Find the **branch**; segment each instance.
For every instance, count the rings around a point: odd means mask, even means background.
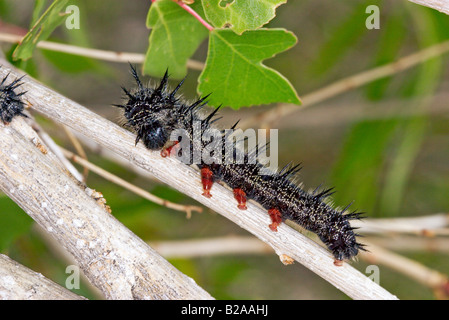
[[[166,258],[186,258],[206,256],[211,257],[209,256],[232,254],[232,255],[239,254],[262,254],[273,253],[272,248],[258,239],[251,236],[227,236],[225,237],[218,237],[202,239],[171,241],[153,241],[149,243],[153,248]]]
[[[418,217],[396,218],[372,219],[366,219],[362,221],[354,221],[353,226],[359,228],[361,232],[365,234],[370,233],[407,233],[423,235],[449,235],[449,230],[446,228],[449,224],[449,214],[444,213]]]
[[[57,240],[73,257],[91,283],[101,290],[107,299],[211,299],[212,297],[189,278],[177,270],[133,233],[125,227],[96,202],[61,164],[56,156],[48,148],[45,153],[39,146],[44,145],[33,129],[26,123],[27,119],[18,117],[8,125],[0,124],[0,188],[43,228]],[[43,98],[42,102],[51,108],[52,102]],[[5,71],[1,68],[2,78]]]
[[[33,271],[4,255],[0,253],[0,300],[85,300],[85,298],[78,295],[57,284],[43,276],[43,275]]]
[[[437,10],[448,15],[449,15],[449,1],[447,0],[408,0],[410,1],[423,6],[429,7],[433,9]]]
[[[40,41],[37,45],[38,48],[71,54],[107,61],[125,63],[143,63],[145,60],[145,54],[115,51],[111,51],[87,48],[48,41]],[[16,43],[21,41],[23,36],[5,33],[0,33],[0,42]],[[189,59],[187,62],[187,67],[191,69],[201,71],[204,67],[204,63],[194,60]]]
[[[437,296],[447,298],[449,295],[449,282],[447,276],[439,272],[425,266],[420,263],[376,246],[372,244],[369,244],[370,252],[365,252],[361,253],[362,257],[370,263],[375,264],[381,264],[393,269],[434,290]]]
[[[147,149],[141,144],[135,145],[135,137],[132,133],[105,119],[67,98],[53,91],[27,76],[23,81],[22,89],[27,91],[26,99],[30,102],[33,109],[55,121],[66,125],[123,157],[129,159],[136,165],[145,169],[160,180],[224,216],[255,235],[260,239],[271,246],[279,256],[287,256],[299,262],[354,299],[398,299],[345,262],[341,267],[334,267],[332,255],[325,249],[305,236],[297,232],[286,224],[281,225],[278,232],[273,232],[268,228],[269,218],[266,212],[253,203],[249,203],[247,211],[240,211],[236,206],[231,192],[221,185],[214,185],[214,193],[212,199],[201,196],[201,185],[198,172],[173,158],[162,158],[159,152],[153,152]],[[90,226],[90,218],[85,217],[89,223],[84,226],[92,231],[95,235],[100,234],[95,226]],[[118,244],[128,241],[125,237],[113,241]],[[0,71],[0,76],[4,76],[9,70],[3,67]],[[92,257],[85,246],[81,246],[83,253]],[[11,73],[13,77],[21,75],[12,67]],[[0,59],[0,63],[8,65],[6,61]],[[61,180],[58,184],[65,185]]]
[[[449,252],[448,239],[445,237],[420,237],[408,235],[396,235],[388,237],[382,236],[368,236],[364,238],[368,242],[377,246],[378,247],[385,248],[389,250],[404,252],[419,252],[419,251],[431,253],[439,253],[448,254]]]
[[[174,210],[186,212],[187,218],[191,218],[192,211],[198,212],[202,212],[202,208],[197,206],[189,205],[183,205],[171,202],[165,199],[156,196],[124,180],[117,176],[112,174],[105,170],[95,165],[65,149],[60,147],[61,150],[65,156],[69,158],[76,163],[77,163],[106,179],[118,185],[123,187],[132,192],[148,200],[160,205]]]
[[[434,290],[438,297],[449,297],[449,283],[446,275],[425,266],[413,260],[384,249],[393,246],[397,248],[398,242],[403,242],[398,249],[409,249],[413,251],[435,249],[435,242],[426,244],[423,240],[430,240],[427,238],[408,237],[383,238],[382,246],[378,246],[379,239],[369,238],[364,238],[364,242],[369,244],[370,249],[370,253],[364,253],[359,257],[371,264],[379,264],[405,275],[415,281]],[[269,247],[254,237],[240,236],[229,236],[225,237],[208,238],[189,240],[150,242],[150,245],[166,258],[186,258],[217,255],[260,254],[271,254],[272,252]],[[430,239],[433,240],[442,240],[439,247],[440,251],[447,252],[448,248],[446,239]]]
[[[250,128],[261,124],[265,125],[275,121],[330,98],[336,96],[345,92],[362,86],[373,81],[398,73],[433,58],[443,54],[449,52],[449,41],[445,41],[404,57],[394,62],[390,63],[368,70],[359,73],[342,79],[308,94],[302,97],[302,105],[280,104],[278,106],[240,123],[241,128]]]

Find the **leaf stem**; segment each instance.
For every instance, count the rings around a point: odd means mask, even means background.
[[[180,0],[172,0],[174,1],[182,8],[192,15],[194,17],[210,31],[214,30],[214,27],[212,26],[208,23],[196,12],[190,7]],[[157,0],[152,0],[152,2],[155,2]]]

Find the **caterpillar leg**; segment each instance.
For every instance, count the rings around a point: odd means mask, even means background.
[[[210,195],[210,190],[213,184],[213,172],[207,167],[203,167],[201,170],[201,179],[203,187],[203,191],[202,195],[208,198],[212,197],[211,193]]]
[[[277,228],[280,224],[282,221],[282,217],[280,211],[277,209],[271,209],[267,211],[269,212],[268,213],[272,221],[272,222],[269,226],[269,227],[272,231],[277,232]]]
[[[243,190],[239,188],[234,188],[236,189],[233,189],[234,196],[238,203],[238,208],[242,210],[246,210],[247,208],[246,204],[247,200],[246,194]]]
[[[172,144],[167,147],[164,147],[161,151],[161,156],[165,158],[165,157],[169,157],[179,146],[179,142],[178,141],[174,141]]]
[[[333,262],[335,266],[339,267],[343,265],[343,261],[341,260],[335,259],[334,262]]]

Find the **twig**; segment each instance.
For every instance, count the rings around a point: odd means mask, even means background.
[[[87,48],[71,45],[47,41],[40,41],[37,45],[38,48],[67,53],[101,60],[124,63],[143,63],[145,59],[145,54],[102,50]],[[16,43],[21,41],[23,37],[17,35],[5,33],[0,33],[0,42]],[[187,60],[187,67],[193,70],[203,70],[204,66],[204,63],[194,60]]]
[[[408,0],[410,1],[423,6],[429,7],[449,15],[449,1],[447,0]]]
[[[187,258],[218,255],[255,254],[269,254],[273,252],[269,247],[254,237],[236,236],[208,238],[197,240],[170,241],[150,242],[149,244],[163,256],[167,258]],[[382,265],[405,275],[421,284],[437,291],[436,294],[440,296],[448,295],[449,284],[446,276],[417,262],[394,253],[388,250],[382,249],[370,240],[376,241],[371,237],[369,238],[364,238],[364,243],[368,244],[370,249],[370,253],[362,253],[361,258],[369,263]],[[398,239],[394,239],[388,238],[384,243],[387,248],[390,245],[397,245]],[[414,247],[407,246],[407,249],[412,249],[416,251],[423,238],[419,238],[418,246]],[[446,251],[448,250],[446,240],[440,248]],[[418,244],[414,240],[412,244]],[[412,240],[410,236],[407,241]]]
[[[141,144],[135,145],[135,138],[132,133],[114,124],[76,103],[44,86],[30,77],[24,79],[23,89],[27,91],[27,98],[30,102],[33,109],[43,114],[50,119],[68,126],[109,149],[130,160],[137,165],[147,170],[157,178],[215,211],[257,236],[261,240],[270,245],[279,256],[287,256],[301,263],[343,292],[355,299],[398,299],[370,280],[364,275],[346,263],[339,267],[334,266],[332,256],[326,249],[284,224],[279,227],[277,232],[273,232],[268,228],[269,218],[265,211],[252,203],[248,204],[248,210],[244,211],[237,209],[231,192],[221,185],[214,185],[212,199],[201,196],[201,183],[196,170],[183,164],[175,158],[162,158],[159,152],[151,152]],[[11,67],[11,71],[6,68],[0,69],[0,77],[10,71],[12,76],[19,76],[18,71]],[[10,66],[7,62],[0,59],[0,63]]]
[[[202,239],[174,241],[155,241],[149,242],[150,245],[163,256],[167,258],[185,258],[220,255],[233,254],[262,254],[273,253],[272,248],[255,237],[243,236],[227,236],[225,237],[219,237]]]
[[[449,252],[448,240],[444,237],[420,237],[408,235],[404,235],[392,235],[387,237],[383,236],[368,236],[364,237],[368,243],[372,243],[378,247],[385,248],[391,250],[403,252],[436,252],[448,254]]]
[[[62,126],[64,131],[68,137],[75,149],[78,154],[85,160],[87,160],[87,156],[82,146],[79,141],[76,137],[66,126]],[[84,167],[83,176],[83,182],[87,182],[88,173],[89,171],[87,167]]]
[[[428,236],[441,235],[449,235],[449,229],[445,228],[449,223],[449,214],[445,213],[435,214],[427,216],[416,217],[398,218],[370,219],[365,219],[361,221],[354,221],[352,226],[359,228],[363,234],[374,233],[409,233]]]
[[[166,241],[154,242],[148,243],[166,258],[186,258],[221,255],[256,254],[272,254],[271,248],[254,237],[240,236],[230,236],[226,237],[207,238],[196,240]],[[409,277],[413,280],[432,289],[437,289],[437,296],[448,295],[447,289],[449,289],[446,276],[417,262],[394,253],[377,245],[373,237],[365,237],[363,242],[368,244],[370,249],[370,253],[361,254],[361,258],[369,263],[378,264],[399,272]],[[394,246],[398,249],[404,249],[404,244],[407,245],[406,249],[415,251],[420,249],[425,250],[434,247],[435,243],[433,245],[421,246],[427,238],[406,237],[403,242],[397,237],[393,239],[389,238],[382,242],[385,247]],[[440,249],[448,251],[447,241],[441,243]],[[402,242],[402,246],[397,247],[398,242]],[[407,243],[412,241],[412,247]]]
[[[7,255],[0,254],[0,300],[85,300],[87,299],[74,293],[59,285],[40,274],[29,269],[6,256]]]
[[[81,173],[72,165],[70,161],[68,161],[62,153],[59,147],[49,135],[35,122],[33,118],[31,118],[33,122],[32,125],[33,130],[35,130],[44,143],[52,152],[58,159],[62,164],[78,181],[83,182],[83,177]]]
[[[160,183],[160,181],[155,178],[152,174],[145,170],[137,166],[136,166],[127,159],[124,158],[115,153],[110,150],[105,148],[96,142],[89,139],[77,132],[72,131],[72,135],[73,134],[80,140],[82,144],[86,147],[92,152],[107,159],[116,163],[120,165],[128,170],[132,171],[141,176],[156,183]],[[65,127],[69,130],[72,129]]]
[[[280,104],[274,108],[260,114],[245,121],[241,121],[239,125],[243,128],[249,128],[261,124],[266,125],[289,115],[347,91],[360,87],[371,82],[403,71],[428,60],[432,58],[443,54],[449,52],[449,41],[445,41],[404,57],[394,62],[344,78],[325,87],[317,90],[302,97],[302,105]]]
[[[165,207],[179,211],[186,212],[187,218],[191,218],[192,211],[202,212],[202,208],[197,206],[189,205],[180,205],[158,197],[130,183],[125,180],[120,178],[80,157],[77,156],[73,153],[61,147],[60,148],[61,150],[66,157],[108,180],[129,190],[137,194],[150,201]]]
[[[428,268],[420,263],[374,245],[375,244],[368,244],[371,252],[364,252],[361,254],[363,259],[373,264],[382,264],[405,275],[426,286],[434,290],[437,296],[444,296],[446,299],[449,295],[449,284],[447,276],[437,271]]]

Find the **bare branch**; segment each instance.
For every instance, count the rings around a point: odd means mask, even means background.
[[[369,244],[370,248],[370,252],[366,252],[362,253],[362,257],[370,263],[375,264],[381,264],[399,272],[428,287],[433,289],[438,296],[445,296],[446,300],[449,295],[449,282],[447,276],[435,270],[429,268],[416,261],[412,260],[400,255],[394,253],[390,251],[376,246],[372,244]]]
[[[370,233],[407,233],[425,235],[449,235],[449,229],[445,228],[449,225],[449,214],[444,213],[418,217],[371,219],[366,219],[362,221],[354,221],[352,226],[360,228],[360,231],[365,234]]]
[[[81,144],[74,134],[65,126],[61,126],[74,147],[79,156],[83,159],[87,161],[87,156]],[[81,181],[86,183],[89,170],[87,167],[84,167],[83,176],[83,180]]]
[[[68,126],[105,147],[112,150],[121,156],[129,159],[136,165],[145,169],[160,180],[207,206],[255,235],[260,239],[270,245],[279,256],[287,256],[296,260],[354,299],[398,299],[345,262],[340,268],[333,265],[334,260],[330,253],[319,245],[296,231],[284,223],[278,228],[279,232],[273,232],[268,228],[269,218],[266,212],[253,203],[249,203],[247,211],[238,210],[234,203],[232,194],[224,186],[214,185],[213,198],[206,198],[201,195],[201,184],[197,171],[172,158],[161,158],[160,152],[151,152],[141,144],[135,145],[135,138],[133,134],[99,116],[78,104],[46,87],[27,76],[24,80],[23,88],[28,91],[26,97],[31,104],[33,109],[43,114],[50,119]],[[18,71],[11,67],[11,74],[19,77]],[[0,76],[10,71],[3,67],[0,71]],[[97,233],[96,228],[92,227],[92,232]],[[128,239],[120,239],[122,244]]]
[[[143,63],[146,55],[138,53],[123,52],[94,49],[59,43],[48,41],[40,41],[37,45],[38,48],[77,55],[107,61],[125,63]],[[15,43],[21,41],[23,36],[5,33],[0,33],[0,42]],[[189,59],[187,62],[187,67],[193,70],[197,70],[201,71],[204,67],[204,63],[194,60]]]
[[[260,254],[273,253],[272,248],[255,237],[245,236],[227,236],[225,237],[220,237],[201,239],[173,241],[162,241],[150,242],[149,244],[164,257],[169,258],[184,258],[219,255],[234,254]]]
[[[441,253],[448,254],[449,252],[448,239],[445,237],[422,237],[401,234],[388,237],[382,236],[368,236],[364,238],[367,242],[375,245],[378,247],[385,248],[391,250],[403,252],[418,252]]]
[[[410,1],[420,5],[432,8],[448,15],[449,15],[449,1],[447,0],[408,0]]]
[[[7,255],[0,254],[0,300],[85,300],[85,298],[74,293],[48,279],[41,274],[33,271],[6,256]]]
[[[265,126],[273,122],[330,98],[336,96],[345,92],[362,86],[373,81],[398,73],[430,59],[443,54],[449,52],[449,41],[445,41],[399,59],[396,61],[368,70],[359,73],[342,79],[308,94],[302,96],[302,105],[284,104],[280,104],[269,110],[247,120],[240,122],[240,126],[244,128],[248,128],[261,123]]]
[[[381,265],[403,274],[413,280],[434,290],[437,296],[447,298],[449,285],[447,276],[437,271],[427,267],[413,260],[392,252],[386,248],[393,246],[397,249],[428,250],[439,249],[446,253],[448,248],[446,239],[441,239],[406,236],[408,237],[400,237],[375,239],[374,237],[364,238],[370,247],[370,253],[362,253],[361,258],[371,264]],[[207,238],[196,240],[166,241],[154,242],[150,242],[150,245],[166,258],[186,258],[217,255],[260,254],[272,254],[271,248],[254,237],[238,236]],[[441,240],[439,248],[435,248],[436,243],[435,240]],[[432,240],[431,244],[423,240]],[[377,245],[380,239],[381,246]],[[412,246],[408,245],[411,241]]]
[[[192,211],[199,212],[203,212],[202,208],[198,206],[188,205],[183,205],[175,203],[169,201],[158,197],[118,177],[95,165],[65,149],[60,147],[61,150],[65,156],[69,158],[73,161],[80,164],[85,167],[96,173],[104,178],[133,192],[139,195],[148,200],[160,205],[174,210],[186,212],[187,218],[191,218]]]

